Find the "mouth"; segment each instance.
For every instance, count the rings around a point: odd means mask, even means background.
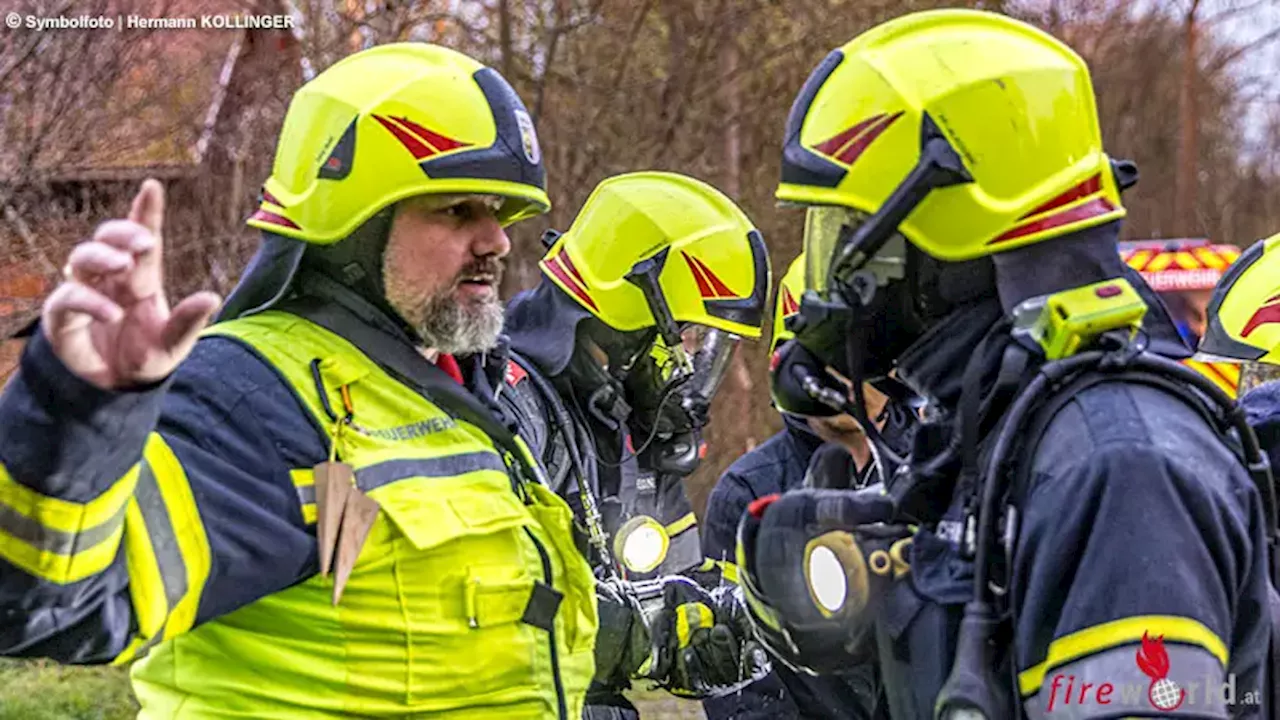
[[[489,295],[497,292],[498,276],[495,272],[476,272],[463,275],[456,282],[456,289],[466,295]]]

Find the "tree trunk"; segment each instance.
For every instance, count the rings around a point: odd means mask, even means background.
[[[1178,170],[1175,177],[1175,215],[1177,224],[1173,231],[1183,236],[1193,236],[1199,233],[1196,211],[1198,176],[1197,142],[1198,138],[1196,99],[1197,69],[1197,11],[1201,0],[1192,0],[1184,20],[1184,50],[1181,87],[1179,97],[1179,125]]]

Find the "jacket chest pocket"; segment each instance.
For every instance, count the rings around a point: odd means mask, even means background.
[[[515,701],[536,691],[540,679],[539,642],[545,643],[545,633],[521,621],[537,580],[541,577],[541,565],[529,546],[526,530],[535,521],[511,491],[506,476],[488,478],[426,478],[406,480],[376,496],[395,529],[392,576],[404,621],[408,656],[408,703],[422,711],[444,711],[482,698],[496,702]]]

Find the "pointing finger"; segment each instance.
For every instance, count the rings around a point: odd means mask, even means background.
[[[165,204],[164,187],[156,180],[150,178],[144,181],[138,193],[134,198],[128,219],[145,227],[157,238],[162,237],[162,227]]]
[[[145,228],[155,241],[148,249],[136,250],[138,271],[134,276],[133,290],[140,299],[162,292],[163,282],[162,247],[162,228],[164,208],[164,191],[159,182],[153,179],[147,179],[143,184],[141,189],[135,198],[130,212],[129,219]]]

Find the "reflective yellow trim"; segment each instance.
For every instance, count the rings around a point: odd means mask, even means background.
[[[1125,644],[1140,642],[1144,632],[1154,636],[1163,635],[1166,642],[1179,642],[1199,645],[1214,655],[1225,668],[1228,664],[1229,654],[1225,644],[1203,624],[1191,618],[1172,616],[1147,615],[1130,617],[1086,628],[1057,639],[1051,643],[1044,661],[1018,674],[1021,695],[1028,696],[1039,690],[1048,671],[1071,661]]]
[[[719,570],[722,578],[736,585],[739,584],[738,575],[738,568],[733,562],[717,560],[708,557],[695,569],[699,572],[710,572]]]
[[[139,482],[135,496],[126,508],[124,545],[133,608],[138,624],[138,633],[124,651],[113,660],[113,664],[126,664],[144,649],[163,639],[171,638],[192,629],[211,566],[211,551],[193,494],[181,464],[160,435],[152,432],[144,452],[140,476],[147,478]]]
[[[70,556],[41,550],[0,529],[0,557],[33,576],[59,584],[69,584],[98,574],[111,565],[117,553],[124,527],[122,523],[104,541],[85,551]]]
[[[138,639],[145,642],[162,632],[168,611],[163,581],[153,545],[140,508],[136,500],[131,500],[126,510],[124,543],[132,603],[138,626]]]
[[[719,561],[719,565],[721,572],[723,578],[734,584],[739,584],[739,577],[738,568],[736,564],[726,561]]]
[[[44,495],[13,480],[5,467],[0,464],[0,503],[50,529],[68,533],[77,533],[110,521],[119,513],[132,494],[137,477],[137,467],[131,469],[104,492],[94,499],[86,503],[77,503]]]
[[[195,499],[184,471],[176,457],[158,434],[153,433],[144,455],[156,477],[185,568],[187,590],[181,600],[170,609],[168,621],[165,626],[165,637],[170,638],[187,631],[193,626],[200,601],[211,567],[211,551]]]
[[[689,513],[670,524],[666,526],[666,531],[669,537],[674,537],[697,525],[696,515],[692,512]]]
[[[0,557],[33,576],[59,584],[69,584],[98,574],[110,566],[116,556],[124,529],[123,510],[136,484],[139,469],[135,466],[106,491],[90,502],[81,504],[43,495],[16,482],[0,464],[0,508],[15,524],[0,527]],[[88,547],[74,552],[81,541]]]
[[[714,624],[714,616],[710,608],[702,603],[687,603],[677,607],[676,620],[676,630],[678,646],[682,648],[689,646],[692,632],[701,628],[712,628]]]
[[[314,485],[314,472],[310,467],[303,469],[292,469],[289,471],[291,480],[296,487],[305,487]]]
[[[309,525],[316,524],[318,521],[318,515],[317,506],[313,503],[309,503],[301,506],[301,510],[304,522]]]

